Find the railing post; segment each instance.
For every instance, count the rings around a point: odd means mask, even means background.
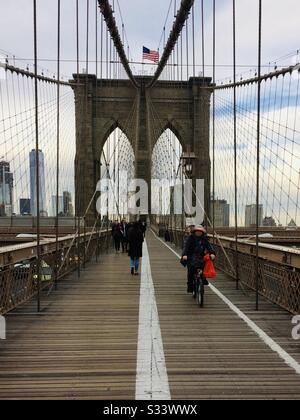
[[[99,238],[100,233],[99,224],[99,220],[97,220],[97,224],[96,233],[97,231],[96,238],[96,263],[98,263],[99,255],[99,241],[100,243]]]
[[[77,218],[78,224],[78,232],[77,247],[78,267],[77,271],[78,275],[78,278],[80,278],[81,272],[81,235],[81,229],[80,223],[81,225],[81,221],[80,217]]]
[[[84,225],[84,240],[83,257],[83,267],[85,270],[86,266],[86,219],[84,215],[83,219]]]

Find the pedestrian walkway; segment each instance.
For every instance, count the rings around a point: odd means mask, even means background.
[[[36,304],[32,301],[7,316],[8,336],[6,341],[0,341],[0,398],[99,399],[248,399],[259,398],[263,399],[300,398],[300,376],[296,371],[300,358],[299,342],[291,340],[291,316],[270,303],[263,303],[261,312],[255,314],[253,295],[235,291],[233,281],[220,273],[214,285],[222,296],[207,287],[205,307],[201,310],[186,292],[186,272],[179,264],[177,256],[149,231],[145,246],[141,277],[129,275],[129,258],[123,254],[104,255],[99,263],[90,263],[79,279],[75,273],[58,285],[59,289],[43,299],[43,311],[38,316],[35,312]],[[293,358],[295,364],[291,367],[286,364],[282,355],[275,351],[222,299],[223,294],[232,302],[233,308],[237,307],[272,339]]]

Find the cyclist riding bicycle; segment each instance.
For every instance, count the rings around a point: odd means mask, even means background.
[[[187,240],[184,247],[182,255],[182,260],[187,261],[187,265],[189,273],[188,278],[188,293],[193,292],[193,280],[199,269],[203,271],[204,267],[204,256],[209,254],[212,260],[216,259],[215,258],[215,252],[214,248],[210,242],[205,229],[203,226],[195,226],[191,235]],[[204,284],[208,286],[208,281],[204,278]]]

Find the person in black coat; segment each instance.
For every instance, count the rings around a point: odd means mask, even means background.
[[[128,254],[130,258],[130,262],[131,274],[134,275],[138,275],[140,260],[143,254],[143,247],[144,237],[142,231],[141,231],[138,223],[134,223],[132,227],[129,228],[128,233],[128,239],[129,249]]]
[[[122,236],[120,225],[118,222],[119,221],[115,221],[112,226],[112,235],[114,242],[116,253],[117,253],[120,251]]]
[[[188,271],[188,292],[193,292],[193,280],[196,273],[198,269],[203,270],[204,266],[204,256],[208,253],[213,261],[215,258],[215,252],[214,248],[210,242],[206,232],[205,228],[199,225],[193,228],[193,232],[187,239],[184,245],[182,256],[183,261],[187,261]],[[207,279],[204,279],[204,284],[208,285]]]
[[[120,228],[122,236],[121,242],[122,244],[122,253],[127,252],[128,244],[128,225],[125,220],[122,220],[121,225],[120,223]]]

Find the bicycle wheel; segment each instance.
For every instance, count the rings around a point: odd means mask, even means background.
[[[203,280],[202,278],[198,281],[197,290],[197,302],[200,307],[203,307],[204,305],[204,293],[205,289],[204,288]]]
[[[194,279],[193,286],[193,292],[192,294],[194,299],[196,299],[197,295],[197,283],[196,279]]]

